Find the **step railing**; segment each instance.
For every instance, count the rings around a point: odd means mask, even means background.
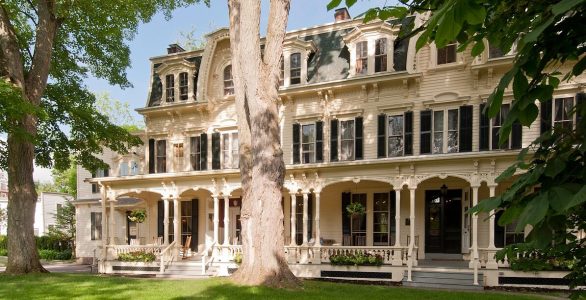
[[[202,253],[201,268],[202,275],[205,275],[206,273],[207,266],[213,262],[214,256],[213,250],[215,245],[216,245],[216,242],[212,242],[207,248],[206,247]],[[211,251],[212,251],[212,255],[210,256],[209,253]],[[208,255],[210,258],[208,261]]]
[[[164,273],[167,268],[170,264],[175,258],[175,249],[176,241],[174,241],[161,251],[160,256],[160,268],[159,273]]]

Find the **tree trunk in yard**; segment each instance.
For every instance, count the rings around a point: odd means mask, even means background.
[[[33,179],[34,139],[37,132],[37,117],[31,114],[26,114],[21,119],[13,120],[17,130],[8,133],[8,214],[8,260],[5,273],[14,274],[21,274],[35,272],[47,272],[41,265],[36,247],[34,232],[34,220],[37,196]],[[37,1],[38,23],[35,34],[34,54],[32,58],[32,63],[28,72],[24,71],[23,61],[15,34],[7,12],[0,3],[0,58],[2,62],[0,66],[0,76],[5,77],[12,85],[21,90],[23,102],[27,102],[38,108],[46,86],[49,72],[53,44],[59,23],[54,14],[55,2],[50,0]]]
[[[230,28],[231,49],[239,132],[240,168],[242,180],[243,199],[241,216],[242,228],[243,259],[240,268],[232,277],[236,283],[248,285],[263,285],[275,287],[296,287],[301,284],[289,269],[284,254],[282,191],[285,169],[280,141],[278,110],[278,86],[279,66],[290,4],[289,0],[270,0],[270,10],[263,57],[261,53],[260,42],[260,0],[229,0]]]

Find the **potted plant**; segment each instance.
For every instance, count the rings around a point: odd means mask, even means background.
[[[140,239],[139,230],[139,225],[137,224],[143,223],[146,219],[147,215],[145,210],[143,209],[138,209],[140,210],[135,210],[131,211],[128,215],[128,219],[132,222],[136,222],[136,235],[137,239]]]
[[[366,209],[362,203],[358,202],[352,202],[346,206],[346,210],[350,217],[359,216],[361,216],[365,214],[366,213]]]

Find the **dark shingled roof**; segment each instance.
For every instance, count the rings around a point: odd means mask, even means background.
[[[347,78],[350,64],[350,55],[348,50],[343,41],[343,35],[349,31],[349,29],[341,30],[318,34],[304,37],[306,41],[313,41],[318,51],[314,54],[310,55],[308,62],[308,83],[314,83],[338,80]]]

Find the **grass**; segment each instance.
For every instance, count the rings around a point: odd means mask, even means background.
[[[539,299],[536,295],[517,294],[494,292],[458,292],[414,289],[398,287],[361,285],[309,281],[305,281],[303,290],[279,290],[260,287],[245,287],[234,285],[225,279],[217,278],[201,280],[166,280],[68,274],[57,274],[53,273],[22,276],[12,276],[0,274],[0,299],[156,299],[277,299],[281,300],[296,299],[471,299],[478,300],[501,299]]]

